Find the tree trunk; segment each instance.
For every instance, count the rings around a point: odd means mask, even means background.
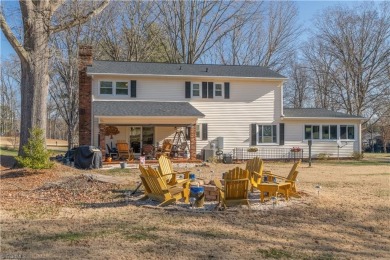
[[[29,130],[33,128],[39,128],[43,130],[43,136],[46,136],[46,123],[48,88],[49,77],[48,76],[48,62],[49,52],[48,43],[49,35],[44,23],[44,19],[42,14],[36,11],[34,19],[27,19],[34,22],[26,22],[25,25],[28,29],[24,37],[24,48],[29,54],[29,59],[27,60],[21,59],[21,123],[19,155],[23,155],[23,146],[27,144],[30,135]]]

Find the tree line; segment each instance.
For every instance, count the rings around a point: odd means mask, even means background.
[[[315,19],[314,27],[307,31],[299,24],[297,4],[293,2],[213,1],[40,1],[26,0],[15,6],[9,7],[2,3],[0,18],[2,31],[17,53],[19,62],[13,62],[15,56],[5,62],[1,72],[2,105],[0,129],[2,133],[16,129],[15,122],[21,122],[20,132],[22,145],[26,143],[29,128],[35,126],[45,129],[47,134],[56,132],[54,126],[64,124],[69,147],[77,144],[78,110],[78,47],[82,44],[93,45],[95,59],[122,61],[135,61],[185,63],[206,63],[232,65],[253,65],[266,66],[288,77],[285,89],[285,105],[292,107],[319,107],[367,117],[367,126],[389,126],[390,88],[390,12],[388,3],[340,5],[322,11]],[[19,12],[20,19],[12,25],[10,15]],[[299,37],[304,33],[309,36],[305,40]]]

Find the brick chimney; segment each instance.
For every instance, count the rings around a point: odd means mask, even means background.
[[[93,57],[92,46],[84,45],[79,46],[79,63],[78,67],[79,71],[79,145],[91,145],[91,134],[92,134],[91,123],[92,117],[91,119],[92,85],[92,78],[89,76],[87,76],[87,66],[92,65],[93,61]]]

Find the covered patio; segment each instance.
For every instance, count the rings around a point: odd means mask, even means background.
[[[196,123],[198,118],[204,117],[204,115],[187,102],[161,102],[139,101],[93,101],[94,127],[93,142],[101,148],[103,156],[113,154],[122,146],[128,147],[129,157],[136,160],[141,156],[146,156],[149,161],[155,161],[163,152],[174,160],[181,161],[196,161]],[[106,133],[108,125],[117,129],[117,134],[113,135]],[[170,151],[164,151],[165,147],[162,145],[170,141],[171,145]],[[123,159],[118,153],[114,159]]]

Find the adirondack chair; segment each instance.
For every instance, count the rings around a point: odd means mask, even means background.
[[[260,184],[262,180],[263,168],[264,164],[262,160],[258,157],[256,157],[252,159],[247,161],[246,166],[246,170],[248,170],[250,174],[251,187],[251,191],[253,194],[255,188]]]
[[[272,180],[276,177],[276,183],[283,184],[290,184],[290,188],[282,190],[282,192],[284,192],[289,193],[284,195],[289,196],[299,197],[301,196],[297,194],[296,183],[298,173],[297,169],[300,165],[302,160],[298,160],[292,167],[287,177],[285,177],[268,172],[270,171],[264,172],[264,175],[268,176],[268,180]]]
[[[156,201],[161,202],[158,206],[166,206],[175,202],[183,198],[184,198],[185,202],[189,204],[189,182],[183,184],[173,185],[174,186],[167,185],[163,178],[160,176],[159,172],[150,167],[147,168],[149,169],[145,169],[141,170],[141,180],[144,184],[145,188],[145,194],[144,198],[148,198]]]
[[[148,194],[151,193],[151,190],[145,178],[143,177],[148,175],[147,169],[145,168],[140,164],[139,167],[140,172],[141,170],[141,174],[140,176],[142,184],[143,185],[145,189],[144,192],[144,197],[140,199],[142,200],[146,199],[148,198]],[[139,185],[136,190],[141,186]]]
[[[223,187],[219,179],[215,179],[214,181],[219,191],[219,201],[217,207],[222,204],[223,207],[225,208],[229,206],[245,204],[250,208],[248,197],[248,192],[250,180],[249,181],[250,176],[248,170],[244,170],[238,167],[236,167],[225,174],[224,180],[225,184]]]
[[[169,159],[164,155],[163,155],[158,158],[159,165],[158,169],[160,173],[165,179],[168,184],[173,185],[177,183],[181,183],[181,182],[189,180],[189,177],[190,171],[184,171],[182,172],[174,171],[172,163],[170,159]],[[177,174],[183,174],[184,176],[182,180],[177,179]]]
[[[156,157],[158,158],[163,155],[170,157],[170,156],[172,149],[173,146],[172,141],[171,139],[165,139],[163,142],[162,147],[157,149],[157,152]]]
[[[129,146],[128,143],[118,143],[116,144],[118,153],[118,157],[124,159],[122,158],[129,160],[129,161],[134,159],[134,157],[133,153],[129,150]]]

